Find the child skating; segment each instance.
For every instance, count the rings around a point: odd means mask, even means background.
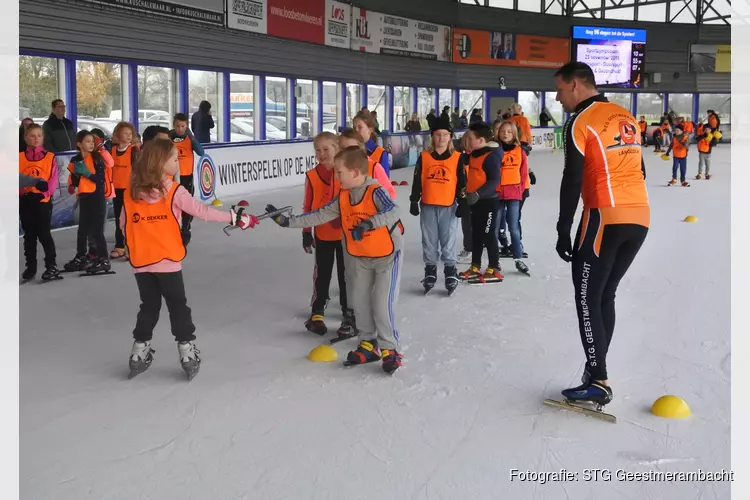
[[[698,152],[699,150],[698,173],[695,179],[699,180],[703,178],[705,167],[705,179],[707,180],[711,179],[710,167],[711,165],[711,156],[712,150],[718,141],[714,136],[710,127],[704,127],[703,135],[698,138]]]
[[[399,334],[396,328],[394,309],[398,297],[402,259],[403,227],[400,220],[398,208],[378,182],[368,176],[368,157],[359,147],[350,147],[336,154],[334,163],[337,178],[341,185],[341,192],[332,202],[311,213],[289,217],[282,215],[273,218],[280,226],[300,228],[321,225],[340,217],[346,251],[349,256],[346,267],[350,302],[354,310],[359,332],[359,345],[357,349],[348,353],[345,365],[358,365],[382,360],[382,369],[392,375],[401,365],[401,355],[398,351]],[[265,210],[272,212],[277,209],[270,204]]]
[[[153,361],[153,350],[151,346],[153,331],[158,322],[163,297],[169,313],[171,329],[176,341],[181,365],[190,381],[198,372],[202,361],[195,346],[195,328],[185,294],[181,263],[187,253],[182,239],[180,220],[183,212],[207,221],[220,222],[245,229],[254,227],[259,220],[253,215],[243,213],[243,208],[222,212],[201,204],[180,184],[172,180],[180,168],[177,149],[170,140],[157,139],[150,142],[143,152],[141,158],[133,165],[131,185],[124,191],[123,210],[118,221],[125,236],[125,242],[139,291],[141,303],[133,333],[134,341],[129,360],[130,379],[146,371]]]
[[[452,139],[453,132],[450,124],[438,118],[433,125],[431,132],[432,141],[430,147],[419,156],[415,168],[410,199],[410,214],[420,217],[423,259],[425,264],[425,275],[422,283],[426,295],[437,283],[437,268],[438,260],[442,261],[444,268],[445,289],[451,294],[456,290],[459,280],[456,264],[456,239],[458,235],[457,200],[461,196],[466,184],[465,171],[462,155],[454,150]]]
[[[113,201],[115,220],[119,220],[122,209],[124,192],[130,184],[132,167],[137,158],[138,148],[134,143],[135,127],[127,122],[120,122],[114,127],[113,136],[116,140],[111,153],[114,161],[113,170],[113,181],[115,192],[115,197]],[[120,228],[119,224],[115,224],[115,245],[110,255],[110,259],[124,258],[125,254],[124,236]]]
[[[674,129],[672,141],[666,153],[667,157],[672,152],[673,158],[672,178],[668,185],[675,185],[677,182],[677,172],[679,168],[681,187],[688,187],[691,185],[686,181],[687,169],[687,160],[689,145],[688,138],[684,132],[682,125],[677,125]]]

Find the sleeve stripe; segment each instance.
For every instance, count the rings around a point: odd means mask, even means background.
[[[384,193],[382,187],[378,187],[374,192],[374,194],[378,199],[383,208],[382,208],[381,212],[385,213],[390,211],[394,209],[395,205],[391,199]]]

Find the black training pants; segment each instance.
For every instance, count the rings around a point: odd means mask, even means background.
[[[331,283],[334,261],[335,257],[338,277],[340,303],[343,311],[347,310],[347,303],[345,269],[343,250],[343,246],[341,240],[335,241],[327,241],[321,240],[315,237],[315,268],[313,278],[314,285],[312,298],[311,302],[312,314],[323,314],[329,295],[330,281]]]
[[[465,251],[472,252],[473,246],[473,241],[471,211],[471,207],[465,203],[460,203],[458,209],[461,215],[461,224],[463,236],[463,247]]]
[[[54,241],[51,234],[51,218],[53,205],[51,199],[47,202],[40,202],[42,194],[26,194],[19,199],[20,220],[22,229],[24,233],[24,253],[27,268],[37,270],[37,240],[42,245],[45,255],[45,269],[56,265],[56,251]]]
[[[578,230],[573,255],[572,272],[580,334],[587,362],[587,369],[594,380],[607,380],[606,358],[615,327],[615,296],[618,285],[630,266],[642,245],[648,232],[648,227],[637,224],[607,224],[603,222],[600,211],[591,208],[582,241],[581,234],[585,222],[585,216]],[[601,229],[600,242],[596,239]]]
[[[106,204],[106,200],[103,195],[96,193],[81,195],[79,198],[79,229],[77,237],[77,255],[81,256],[86,255],[87,243],[88,240],[93,240],[96,247],[96,254],[98,258],[108,258],[108,253],[107,246],[104,234],[104,227],[107,209]]]
[[[498,198],[480,200],[471,207],[472,235],[472,265],[479,267],[481,263],[483,250],[486,246],[488,253],[489,267],[499,269],[498,241],[496,233],[497,217],[499,202]]]
[[[194,188],[193,175],[187,176],[180,176],[180,184],[187,189],[191,196],[194,195]],[[189,233],[191,228],[191,223],[194,217],[184,212],[182,214],[182,233]]]
[[[146,342],[152,339],[154,329],[159,319],[163,296],[169,313],[172,332],[177,342],[186,342],[195,340],[195,327],[192,321],[191,309],[187,305],[182,271],[169,273],[135,273],[136,282],[139,290],[141,303],[137,318],[136,326],[133,332],[134,339],[139,342]]]
[[[115,197],[113,201],[114,214],[115,218],[115,248],[124,248],[124,235],[120,227],[120,217],[124,202],[124,195],[125,189],[115,189]]]

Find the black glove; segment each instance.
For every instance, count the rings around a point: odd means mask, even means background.
[[[351,230],[352,236],[355,241],[359,241],[362,240],[364,233],[370,231],[374,228],[373,223],[368,219],[366,219],[361,222],[353,227]]]
[[[521,144],[521,148],[525,151],[527,155],[529,155],[533,148],[532,147],[529,143],[523,142]]]
[[[558,233],[558,238],[556,246],[556,250],[561,259],[567,262],[571,262],[572,258],[573,250],[570,235],[566,233]]]
[[[462,202],[459,201],[457,204],[455,213],[455,217],[458,218],[462,218],[462,212],[463,210],[462,206]]]
[[[529,173],[528,173],[531,186],[536,184],[536,177],[532,170],[531,172],[529,169]]]
[[[315,241],[312,232],[303,231],[302,236],[303,234],[303,248],[306,253],[311,254],[313,253],[313,248],[315,248]]]
[[[282,214],[278,214],[271,219],[280,226],[283,227],[289,227],[289,219],[286,215]],[[274,206],[269,203],[266,207],[266,212],[268,213],[277,212],[277,208]]]
[[[410,214],[414,216],[419,216],[420,213],[419,206],[418,202],[411,202],[410,207]]]
[[[475,204],[479,201],[480,195],[476,192],[472,192],[466,194],[465,198],[468,205],[471,206]]]
[[[49,186],[47,181],[43,179],[40,179],[35,185],[34,187],[38,190],[42,192],[48,191],[49,187]]]

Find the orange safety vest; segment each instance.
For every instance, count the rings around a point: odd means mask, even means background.
[[[131,182],[132,164],[132,145],[128,145],[124,152],[120,152],[116,148],[112,150],[112,155],[114,162],[112,171],[113,183],[115,189],[125,189],[129,187]]]
[[[718,126],[718,120],[716,115],[713,114],[708,116],[708,124],[711,128],[712,130],[716,130]]]
[[[687,142],[688,138],[684,134],[680,136],[674,136],[673,141],[672,147],[673,153],[675,158],[686,158],[688,153],[688,149]]]
[[[512,151],[504,151],[503,160],[501,168],[501,181],[497,188],[498,192],[502,191],[502,186],[513,185],[517,185],[521,183],[521,175],[520,171],[523,157],[523,152],[520,146],[516,146]]]
[[[700,136],[704,135],[704,130],[705,128],[704,124],[699,124],[697,127],[696,133],[699,137]]]
[[[515,123],[518,128],[519,132],[519,138],[520,142],[531,143],[531,135],[530,122],[525,116],[521,115],[513,115],[510,119],[511,122]]]
[[[698,142],[698,151],[704,153],[708,153],[710,150],[710,142],[712,141],[708,140],[704,135]]]
[[[375,163],[380,163],[383,154],[385,154],[385,149],[379,145],[368,155],[371,161]]]
[[[639,121],[638,123],[641,133],[646,132],[647,128],[647,122],[645,121]]]
[[[24,152],[19,152],[19,173],[22,174],[46,180],[50,180],[52,174],[54,158],[54,154],[48,151],[41,160],[35,161],[28,160]],[[24,188],[24,193],[42,193],[33,186]],[[51,199],[49,195],[41,200],[43,202],[47,202]]]
[[[93,193],[96,191],[96,186],[95,182],[81,175],[80,178],[77,192],[77,196]],[[112,174],[111,169],[105,167],[104,172],[104,198],[110,198],[112,194]],[[91,174],[95,174],[96,172],[94,164],[93,155],[90,154],[83,159],[83,161]],[[67,168],[73,175],[75,171],[74,163],[70,163]]]
[[[454,152],[447,160],[436,160],[430,152],[425,151],[421,153],[421,168],[422,202],[427,205],[442,206],[446,207],[451,206],[455,203],[457,183],[457,170],[460,157],[460,153]]]
[[[335,197],[339,194],[341,189],[340,185],[335,179],[335,174],[332,173],[333,188],[331,194],[331,185],[325,182],[318,173],[316,168],[305,172],[312,190],[311,212],[317,210],[329,203],[332,199],[329,194]],[[325,241],[340,241],[341,237],[341,228],[335,228],[330,222],[314,227],[315,235],[318,239]]]
[[[129,257],[132,267],[139,268],[159,263],[164,260],[179,262],[185,258],[186,250],[181,238],[180,223],[173,211],[173,199],[180,184],[175,182],[167,194],[157,202],[136,201],[132,199],[130,188],[126,189],[123,200],[123,208],[125,212],[125,226],[124,230]]]
[[[478,157],[470,156],[467,177],[467,193],[475,192],[486,183],[486,173],[484,172],[483,165],[485,158],[491,153],[487,153]]]
[[[187,134],[184,138],[174,137],[172,140],[176,147],[178,152],[178,157],[180,169],[180,176],[189,176],[193,175],[194,167],[194,154],[192,146],[192,139]]]
[[[349,254],[355,257],[377,258],[389,256],[393,253],[395,248],[390,232],[397,226],[403,235],[404,230],[400,219],[393,228],[380,227],[364,233],[361,241],[355,241],[352,236],[351,230],[362,221],[370,218],[378,212],[374,199],[374,190],[382,189],[379,185],[373,184],[368,186],[366,191],[361,201],[355,205],[351,205],[350,193],[349,189],[342,189],[339,198],[342,230],[345,236],[346,248]]]
[[[683,126],[684,128],[684,132],[689,133],[693,133],[695,129],[694,125],[692,121],[686,121]]]
[[[372,178],[374,178],[374,169],[376,164],[378,164],[378,161],[373,159],[372,157],[368,157],[368,171],[367,175]]]

